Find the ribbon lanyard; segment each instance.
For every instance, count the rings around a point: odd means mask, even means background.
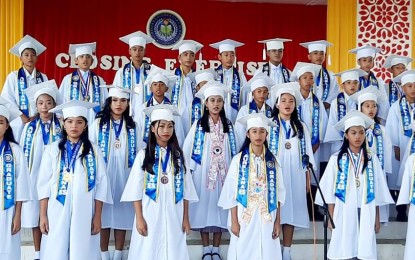
[[[2,153],[4,148],[7,141],[4,139],[3,140],[0,145],[0,155]]]
[[[50,131],[51,123],[45,122],[45,123],[40,120],[41,121],[40,123],[42,131],[42,135],[44,143],[44,144],[48,144],[49,139],[50,135]]]
[[[75,162],[76,158],[81,146],[81,142],[79,141],[75,144],[73,148],[70,147],[71,145],[69,141],[67,141],[66,144],[66,150],[64,158],[65,168],[67,172],[71,172],[70,171],[72,167],[72,171],[74,171]]]
[[[287,128],[286,121],[282,119],[281,118],[281,122],[283,126],[285,133],[286,139],[290,139],[291,135],[291,128],[292,127],[288,126],[288,131]]]
[[[166,154],[164,160],[162,160],[162,172],[163,174],[167,174],[167,167],[170,155],[170,148],[169,146],[166,150]]]
[[[116,140],[119,140],[119,137],[121,133],[123,124],[123,119],[122,117],[119,124],[117,123],[114,122],[116,121],[112,121],[113,123],[115,135]]]
[[[88,76],[86,82],[85,82],[82,74],[80,70],[78,70],[79,77],[82,84],[81,90],[82,92],[83,97],[84,97],[88,96],[89,92],[89,83],[90,83],[89,79],[90,75],[88,73]],[[89,72],[84,72],[87,73]]]
[[[363,153],[361,149],[360,151],[356,161],[355,157],[349,148],[348,149],[349,156],[352,158],[352,164],[354,168],[355,174],[355,176],[357,176],[359,175],[359,171],[361,166],[362,157]]]

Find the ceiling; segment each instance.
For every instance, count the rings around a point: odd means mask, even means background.
[[[327,1],[329,0],[216,0],[216,1],[235,2],[246,2],[265,3],[285,4],[290,4],[309,5],[327,5]]]

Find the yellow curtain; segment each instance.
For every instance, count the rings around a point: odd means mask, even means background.
[[[9,53],[9,49],[17,42],[23,37],[23,32],[24,0],[0,0],[0,55],[1,59],[0,80],[0,89],[3,88],[3,85],[6,78],[7,74],[21,66],[20,60],[15,56]]]
[[[357,0],[328,0],[327,5],[327,40],[335,46],[330,47],[328,53],[331,57],[331,65],[326,66],[335,73],[345,70],[355,68],[356,64],[355,55],[349,54],[348,51],[356,47],[357,8]]]

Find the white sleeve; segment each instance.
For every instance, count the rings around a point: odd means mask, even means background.
[[[140,150],[138,154],[135,159],[134,163],[132,167],[126,184],[121,198],[121,201],[137,201],[142,200],[143,195],[144,191],[144,177],[145,173],[142,169],[142,165],[144,160],[145,152],[145,150]]]

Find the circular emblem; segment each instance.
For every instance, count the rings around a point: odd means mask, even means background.
[[[173,11],[169,10],[161,10],[154,13],[149,19],[147,23],[147,34],[151,36],[155,40],[154,44],[160,48],[166,49],[170,49],[177,43],[184,38],[186,31],[186,27],[184,21],[180,15]]]
[[[318,102],[314,102],[314,107],[317,107],[315,108],[319,107],[319,103]]]
[[[371,160],[371,156],[372,157],[371,153],[367,153],[368,159],[369,160]]]
[[[290,142],[286,142],[288,143],[285,143],[285,148],[289,150],[290,148],[291,150],[291,146]]]
[[[5,156],[5,162],[11,162],[12,160],[12,156],[8,154],[6,155]]]
[[[167,184],[168,182],[168,177],[166,176],[162,176],[161,179],[161,183],[163,184]]]
[[[78,81],[79,80],[79,76],[78,75],[74,75],[72,78],[73,81]]]
[[[267,167],[270,168],[274,168],[274,166],[275,166],[273,161],[268,161],[267,163]]]
[[[376,135],[380,135],[381,133],[381,129],[376,128],[375,130],[374,128],[374,134]]]
[[[214,154],[218,155],[222,154],[222,148],[218,146],[214,147],[213,150]]]
[[[339,104],[345,104],[345,99],[343,98],[339,98],[338,101]]]

